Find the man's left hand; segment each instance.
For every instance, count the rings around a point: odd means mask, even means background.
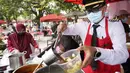
[[[92,61],[94,57],[95,51],[96,53],[96,48],[89,46],[82,46],[76,49],[80,50],[84,50],[86,55],[83,62],[82,63],[81,68],[88,66],[90,64],[91,64]]]

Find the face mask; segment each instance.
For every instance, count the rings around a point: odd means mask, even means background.
[[[17,34],[20,36],[24,35],[24,32],[18,32]]]
[[[126,23],[128,19],[126,16],[125,18],[120,20],[124,23]]]
[[[107,12],[105,12],[105,16],[108,17],[109,13]]]
[[[93,12],[95,13],[92,12],[87,15],[88,19],[92,22],[95,23],[99,22],[102,18],[102,11],[97,11],[99,12]]]

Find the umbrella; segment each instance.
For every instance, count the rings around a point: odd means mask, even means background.
[[[66,18],[62,15],[53,14],[49,14],[49,15],[44,16],[40,18],[40,21],[43,22],[56,21],[66,20]]]
[[[126,0],[105,0],[107,4],[108,3],[112,3],[122,1],[128,1]]]
[[[123,0],[125,1],[120,1],[112,3],[109,3],[108,9],[107,9],[109,13],[109,18],[111,19],[117,15],[121,14],[119,13],[121,10],[125,10],[126,11],[130,14],[130,0]]]
[[[74,11],[66,14],[65,13],[65,17],[70,17],[79,16],[83,16],[87,14],[84,12],[78,11]]]
[[[5,24],[6,22],[4,20],[0,20],[0,24]]]
[[[130,14],[130,0],[105,0],[107,4],[109,4],[108,10],[109,14],[108,15],[111,20],[113,17],[115,17],[115,15],[119,13],[120,10],[125,10],[129,12]],[[92,5],[90,4],[95,4],[96,2],[100,2],[104,0],[80,0],[82,1],[74,0],[63,0],[66,2],[76,3],[77,1],[77,4],[81,4],[85,6]],[[93,2],[92,3],[92,1],[93,1]]]
[[[64,2],[70,2],[70,3],[74,3],[75,4],[85,5],[87,0],[64,0]],[[123,0],[105,0],[106,1],[106,3],[113,3],[113,2],[123,1]],[[94,0],[90,0],[90,1],[94,1]],[[96,1],[96,0],[95,0]]]
[[[66,2],[70,2],[76,4],[81,4],[82,6],[82,0],[63,0]]]
[[[83,16],[87,14],[84,12],[78,11],[74,11],[69,13],[68,13],[65,15],[63,16],[68,17],[75,17],[75,22],[77,22],[78,16]]]

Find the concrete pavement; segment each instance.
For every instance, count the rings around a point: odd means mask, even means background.
[[[37,35],[38,36],[34,37],[38,44],[40,49],[41,49],[42,52],[46,46],[47,48],[47,40],[51,40],[52,36],[49,36]]]

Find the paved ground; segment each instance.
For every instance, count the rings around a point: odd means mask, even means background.
[[[47,36],[39,35],[36,37],[34,37],[37,42],[38,42],[39,46],[40,49],[41,47],[41,50],[44,50],[45,47],[47,47],[47,40],[51,40],[52,37],[51,36]]]
[[[51,40],[52,38],[53,37],[49,36],[38,35],[35,37],[34,38],[37,42],[39,45],[39,49],[40,47],[41,51],[43,51],[45,47],[46,49],[47,45],[47,40]],[[1,54],[2,54],[1,50],[0,53]],[[4,42],[7,43],[7,41]]]

